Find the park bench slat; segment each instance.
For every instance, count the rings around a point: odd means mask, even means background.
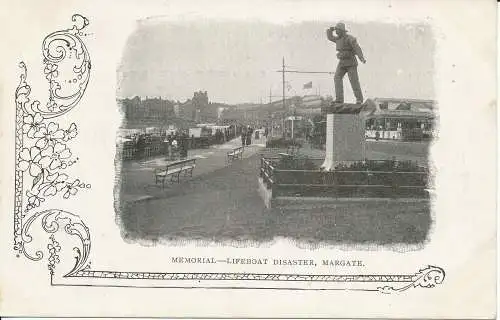
[[[178,184],[180,181],[180,174],[184,172],[185,176],[189,173],[191,177],[196,164],[195,163],[196,159],[192,158],[190,159],[180,160],[167,164],[165,168],[155,170],[155,181],[156,185],[161,180],[163,188],[165,184],[165,180],[167,176],[171,176],[171,181],[173,181],[176,176]]]
[[[234,148],[233,150],[228,152],[227,155],[227,159],[228,163],[230,163],[234,160],[242,157],[244,149],[244,147],[242,146],[240,147]]]

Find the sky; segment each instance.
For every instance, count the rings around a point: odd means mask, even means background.
[[[335,44],[327,40],[325,31],[333,22],[314,21],[280,25],[256,21],[231,21],[205,20],[193,22],[172,22],[153,19],[141,21],[128,39],[123,51],[122,61],[118,68],[118,97],[158,97],[183,101],[192,97],[195,90],[207,91],[210,101],[233,104],[249,102],[268,103],[270,90],[273,101],[281,99],[282,89],[281,68],[283,56],[287,70],[314,71],[334,71],[336,67]],[[430,25],[374,23],[361,23],[344,21],[350,34],[357,38],[367,60],[366,64],[359,63],[358,70],[364,98],[386,97],[434,99],[435,90],[433,80],[435,43]],[[302,74],[290,73],[286,75],[286,96],[311,94],[334,95],[333,75],[323,74]],[[346,75],[344,82],[346,102],[355,101]],[[311,80],[313,89],[303,89],[303,85]]]

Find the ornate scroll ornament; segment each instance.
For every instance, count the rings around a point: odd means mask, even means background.
[[[14,216],[14,250],[32,260],[39,260],[43,258],[42,250],[30,255],[25,245],[31,242],[30,228],[39,217],[43,231],[52,234],[47,248],[49,252],[49,269],[52,275],[59,260],[58,252],[62,249],[53,235],[62,225],[67,234],[79,236],[83,248],[76,248],[77,256],[75,267],[69,274],[82,268],[87,259],[90,246],[90,236],[87,228],[80,218],[68,212],[54,209],[33,213],[33,209],[47,203],[49,198],[58,195],[65,199],[75,196],[80,189],[87,189],[92,186],[78,178],[72,178],[64,171],[79,160],[72,154],[69,144],[79,133],[75,122],[62,129],[57,121],[49,120],[65,114],[77,105],[83,96],[90,77],[91,64],[89,53],[81,38],[85,34],[81,31],[89,24],[88,19],[76,13],[72,18],[73,24],[72,28],[54,32],[45,37],[42,48],[43,52],[44,73],[49,85],[49,100],[43,107],[39,100],[30,99],[31,88],[27,81],[27,69],[24,62],[20,63],[21,72],[20,81],[15,92],[16,114],[15,149],[15,193]]]
[[[49,252],[48,265],[51,275],[53,275],[56,266],[59,262],[59,254],[61,247],[58,241],[56,241],[54,234],[62,227],[67,234],[77,236],[81,244],[81,249],[78,247],[74,247],[76,261],[73,269],[65,275],[70,276],[84,268],[89,255],[91,246],[89,229],[78,216],[65,211],[55,209],[51,209],[36,213],[31,216],[24,223],[22,231],[23,249],[33,240],[30,231],[33,222],[37,220],[41,220],[41,226],[46,233],[53,234],[49,237],[50,243],[46,246]],[[37,261],[43,259],[43,252],[40,250],[31,255],[28,251],[24,250],[25,256],[32,260]]]
[[[45,38],[43,42],[43,51],[45,68],[44,72],[49,83],[49,100],[44,109],[40,107],[40,103],[33,106],[35,112],[39,111],[44,118],[51,118],[59,116],[67,112],[77,105],[84,93],[88,83],[90,75],[91,64],[89,55],[86,47],[80,37],[84,35],[82,31],[89,23],[88,19],[78,14],[72,16],[73,28],[52,33]]]
[[[437,285],[441,284],[445,278],[445,273],[443,269],[439,267],[429,265],[426,268],[422,269],[412,277],[412,282],[409,284],[402,287],[396,288],[389,286],[379,287],[378,289],[380,292],[388,294],[398,292],[404,291],[410,288],[422,287],[425,288],[433,288]]]

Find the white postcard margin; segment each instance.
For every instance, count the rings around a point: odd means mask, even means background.
[[[495,290],[496,219],[495,215],[496,169],[496,34],[495,30],[496,12],[493,1],[428,1],[400,2],[380,1],[339,3],[294,1],[284,2],[220,2],[216,5],[200,2],[153,1],[147,4],[133,1],[44,2],[26,1],[9,5],[9,10],[1,10],[1,23],[6,46],[2,46],[1,113],[1,203],[0,226],[2,263],[0,275],[0,311],[4,315],[153,316],[209,316],[406,317],[491,317],[494,312]],[[124,243],[116,223],[113,205],[115,138],[120,119],[116,104],[116,67],[121,58],[123,46],[136,21],[151,16],[181,22],[193,19],[214,19],[261,20],[276,23],[287,23],[308,20],[384,21],[394,23],[417,22],[428,19],[435,28],[437,37],[436,76],[440,123],[440,138],[432,148],[432,159],[438,169],[434,233],[424,249],[403,254],[390,250],[358,250],[344,251],[337,248],[321,248],[307,253],[284,240],[261,248],[238,248],[216,245],[205,247],[199,244],[145,246],[135,243]],[[172,266],[168,260],[174,255],[267,256],[307,257],[341,256],[364,260],[368,267],[360,272],[368,273],[389,272],[412,274],[428,264],[438,265],[446,271],[446,281],[435,289],[413,289],[394,296],[361,292],[262,290],[123,288],[78,286],[58,287],[50,286],[46,261],[35,262],[16,256],[13,246],[14,153],[15,89],[19,82],[19,61],[25,61],[33,98],[47,101],[47,84],[42,71],[41,42],[48,33],[70,27],[73,14],[80,14],[89,20],[85,42],[92,58],[92,74],[84,97],[76,108],[61,119],[66,123],[77,122],[79,134],[72,150],[80,159],[71,169],[73,174],[92,184],[72,201],[51,202],[51,206],[75,213],[84,220],[92,235],[91,259],[93,268],[123,271],[169,271],[173,268],[199,270],[199,266]],[[253,269],[257,272],[283,272],[287,269],[270,269]],[[207,268],[201,272],[220,272]],[[48,235],[41,245],[44,250]]]

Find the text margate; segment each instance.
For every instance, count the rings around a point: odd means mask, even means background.
[[[316,266],[315,260],[303,259],[279,259],[257,258],[228,258],[219,260],[212,257],[172,257],[172,263],[199,264],[208,264],[223,263],[235,265],[266,265],[270,264],[274,265],[305,266]]]

